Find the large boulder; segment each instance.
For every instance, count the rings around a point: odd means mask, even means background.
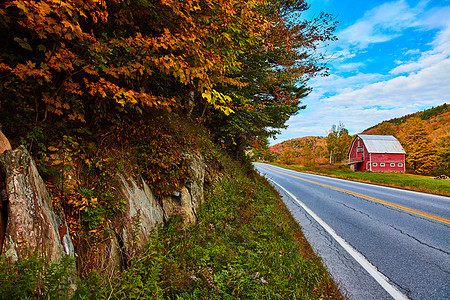
[[[62,212],[54,209],[51,198],[42,179],[38,173],[35,163],[26,149],[21,146],[15,150],[7,150],[0,155],[0,182],[0,188],[3,200],[3,214],[6,218],[2,221],[5,226],[4,233],[4,241],[0,250],[11,262],[25,257],[35,251],[45,254],[51,261],[58,261],[63,255],[74,256],[74,247],[68,232],[68,227]]]

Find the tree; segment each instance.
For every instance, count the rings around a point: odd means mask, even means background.
[[[396,132],[396,129],[391,122],[383,121],[380,125],[379,124],[373,132],[373,134],[378,135],[391,135],[395,136]]]
[[[296,159],[294,154],[291,148],[287,147],[285,147],[280,154],[279,158],[278,158],[280,162],[287,165],[291,165],[294,164]]]
[[[252,45],[244,48],[241,56],[242,68],[236,71],[234,75],[242,79],[245,84],[242,88],[223,86],[219,91],[230,96],[234,113],[230,115],[211,115],[206,123],[213,133],[217,133],[216,137],[238,156],[241,151],[247,147],[249,141],[257,137],[271,137],[278,133],[280,129],[286,128],[286,121],[304,107],[301,103],[302,98],[306,96],[310,90],[307,86],[308,79],[325,71],[325,65],[321,63],[321,55],[316,51],[319,44],[325,41],[334,40],[332,33],[336,27],[330,15],[322,14],[312,20],[301,20],[299,14],[308,8],[304,1],[287,1],[271,0],[261,7],[261,12],[269,23],[273,24],[269,30],[262,32],[262,43]]]
[[[143,111],[151,109],[185,112],[208,126],[218,142],[226,146],[231,152],[242,153],[254,138],[272,136],[281,128],[285,128],[285,122],[301,108],[300,101],[309,91],[306,85],[309,78],[322,72],[325,68],[317,51],[318,44],[334,39],[335,24],[329,15],[323,14],[311,20],[301,20],[300,15],[308,7],[303,0],[220,0],[152,1],[90,0],[32,1],[18,0],[0,3],[0,36],[4,42],[0,47],[0,75],[2,82],[0,93],[1,116],[4,122],[21,125],[10,129],[9,135],[20,136],[40,126],[70,128],[89,126],[96,132],[138,119]]]
[[[256,160],[273,161],[274,159],[273,153],[270,149],[269,144],[267,139],[262,139],[260,140],[254,141],[252,144],[253,159]]]
[[[95,0],[29,1],[18,0],[0,3],[0,36],[4,42],[0,48],[1,105],[10,111],[4,116],[20,115],[26,131],[38,124],[57,123],[72,127],[98,123],[98,128],[104,128],[103,122],[120,119],[123,115],[153,108],[168,110],[182,110],[188,100],[193,100],[195,105],[202,106],[206,103],[224,113],[232,112],[229,106],[230,98],[216,91],[216,86],[230,86],[241,87],[245,84],[234,73],[243,65],[240,61],[241,49],[261,42],[263,32],[269,29],[264,15],[257,12],[265,2],[261,0],[212,1],[208,0],[169,1],[123,1],[115,0],[99,1]]]
[[[437,139],[436,144],[436,153],[438,157],[438,170],[440,174],[444,174],[448,176],[450,176],[450,133],[447,134],[442,136]]]
[[[302,153],[303,161],[304,166],[309,167],[314,165],[315,163],[315,159],[313,155],[312,146],[310,142],[309,141],[305,141],[305,145],[304,145]]]
[[[436,150],[421,118],[417,117],[410,117],[401,127],[401,132],[399,136],[399,139],[406,151],[406,165],[413,173],[426,175],[430,174],[434,171],[437,165],[437,161]]]
[[[339,122],[339,126],[333,125],[326,139],[328,152],[330,152],[331,162],[340,162],[346,158],[348,153],[349,148],[352,140],[352,138],[348,133],[348,131],[343,123]]]

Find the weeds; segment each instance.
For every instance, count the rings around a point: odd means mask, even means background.
[[[73,278],[74,262],[73,258],[63,257],[61,261],[57,263],[48,263],[47,259],[35,252],[34,254],[25,259],[16,262],[12,264],[6,261],[5,256],[0,256],[0,299],[67,299],[71,293],[71,283]]]

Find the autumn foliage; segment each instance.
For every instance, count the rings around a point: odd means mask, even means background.
[[[299,13],[308,8],[303,1],[254,0],[250,1],[239,0],[227,1],[195,0],[181,1],[169,0],[151,1],[93,0],[33,1],[15,0],[0,3],[0,36],[4,42],[0,47],[0,62],[2,123],[16,124],[18,127],[4,129],[9,135],[20,136],[45,124],[51,124],[63,127],[90,127],[99,130],[115,122],[122,122],[126,114],[140,114],[143,110],[158,109],[191,115],[209,127],[216,133],[216,139],[226,146],[249,143],[255,136],[271,134],[266,127],[282,128],[286,120],[299,109],[300,99],[307,94],[306,80],[324,69],[315,50],[320,43],[333,39],[334,24],[330,16],[322,14],[313,20],[300,20]]]
[[[387,134],[396,136],[406,150],[406,162],[407,170],[414,173],[426,175],[446,175],[450,174],[449,146],[448,137],[450,130],[450,105],[445,104],[439,106],[398,118],[385,121],[370,128],[363,132],[366,134]]]

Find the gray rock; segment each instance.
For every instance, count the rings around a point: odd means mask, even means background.
[[[118,174],[117,186],[118,196],[122,198],[126,203],[127,208],[125,214],[122,218],[122,222],[124,226],[122,230],[116,230],[117,233],[123,241],[124,247],[130,256],[133,248],[141,248],[146,242],[153,229],[164,221],[164,212],[161,205],[156,200],[148,185],[140,179],[141,185],[139,186],[136,181],[131,178],[126,179],[122,174]]]
[[[13,151],[7,150],[0,155],[0,178],[4,178],[4,186],[7,198],[6,225],[4,236],[4,242],[1,251],[11,262],[21,259],[36,251],[43,253],[53,261],[59,260],[63,255],[74,256],[74,247],[68,232],[68,227],[62,213],[56,213],[53,207],[51,198],[42,179],[38,173],[35,163],[26,149],[22,146]]]

